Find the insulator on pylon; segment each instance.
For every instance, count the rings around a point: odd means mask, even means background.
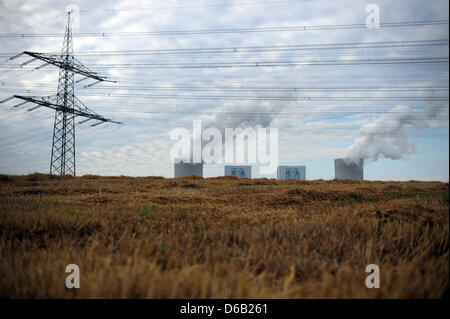
[[[29,102],[27,101],[23,101],[25,102],[22,102],[12,107],[14,109],[19,107]]]
[[[0,104],[8,101],[14,98],[14,96],[12,96],[10,97],[5,99],[1,101],[0,100]]]
[[[14,56],[9,58],[10,61],[15,59],[19,57],[25,53],[23,52],[20,53]]]
[[[85,88],[90,87],[103,81],[99,80],[97,81],[87,85],[85,85]]]
[[[86,119],[82,121],[78,122],[78,124],[82,124],[93,119],[89,118],[87,119]]]
[[[20,66],[24,66],[36,60],[37,60],[37,58],[33,58],[21,64]]]
[[[101,122],[96,123],[90,126],[93,127],[97,126],[103,123],[105,122],[103,121],[99,121]]]
[[[27,110],[29,112],[34,110],[40,107],[41,107],[41,105],[37,105],[37,106],[31,108]]]
[[[91,77],[85,77],[81,79],[80,79],[74,82],[77,83],[81,82],[90,78]]]

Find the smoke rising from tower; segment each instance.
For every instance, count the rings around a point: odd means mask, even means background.
[[[443,123],[446,121],[448,126],[448,106],[430,106],[425,111],[412,109],[408,106],[398,105],[385,114],[379,117],[374,121],[364,125],[360,128],[359,135],[351,146],[347,150],[346,157],[356,162],[362,158],[370,162],[376,161],[381,157],[397,160],[404,158],[416,152],[416,144],[408,139],[407,128],[413,128],[416,132],[421,129],[429,127],[436,122]]]
[[[216,127],[222,131],[226,128],[235,128],[239,127],[243,128],[250,127],[254,128],[261,127],[269,127],[273,122],[277,116],[285,107],[290,106],[298,105],[298,102],[293,101],[289,101],[289,97],[293,97],[293,94],[284,92],[277,95],[275,95],[274,95],[272,91],[271,96],[276,96],[287,98],[287,100],[280,101],[276,100],[252,100],[248,101],[244,104],[236,105],[236,103],[230,102],[219,108],[215,112],[210,115],[206,115],[202,118],[202,122],[205,123],[205,128],[212,127]],[[256,98],[264,98],[264,94],[256,94]]]

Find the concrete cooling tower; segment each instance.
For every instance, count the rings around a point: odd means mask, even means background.
[[[358,163],[356,163],[350,159],[345,159],[341,158],[341,159],[334,159],[335,169],[335,179],[344,179],[363,180],[363,159],[360,159]]]
[[[278,166],[277,173],[277,179],[281,180],[290,179],[302,180],[306,180],[306,166]]]
[[[251,166],[225,166],[225,176],[235,176],[239,178],[251,178]]]
[[[182,162],[174,164],[174,178],[186,176],[195,175],[203,177],[203,163],[185,163]]]

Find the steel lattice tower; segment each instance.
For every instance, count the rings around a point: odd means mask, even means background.
[[[44,61],[45,63],[33,69],[39,69],[48,65],[53,65],[59,68],[59,72],[58,87],[56,96],[45,96],[43,97],[14,95],[0,102],[0,104],[15,98],[24,100],[13,108],[21,106],[27,103],[33,103],[38,105],[28,110],[30,111],[42,106],[53,109],[55,113],[53,132],[52,149],[50,169],[50,174],[58,174],[62,175],[67,174],[75,175],[76,171],[75,158],[75,125],[92,120],[100,121],[90,126],[95,126],[107,122],[119,124],[122,123],[103,117],[86,107],[75,95],[75,83],[83,81],[87,79],[93,79],[97,81],[84,87],[89,87],[103,81],[114,82],[92,71],[79,62],[73,55],[73,47],[70,12],[68,12],[67,23],[65,30],[63,45],[62,50],[60,55],[56,55],[25,51],[8,59],[13,60],[23,55],[27,55],[33,58],[21,64],[21,66],[27,65],[36,60]],[[77,123],[75,121],[77,117],[84,117],[85,119]],[[75,81],[75,75],[81,75],[85,77]]]
[[[63,175],[68,174],[75,175],[75,118],[74,114],[63,109],[55,111],[53,134],[52,152],[51,157],[50,174],[54,173]],[[74,72],[68,69],[61,68],[59,72],[59,76],[57,96],[57,104],[62,105],[69,110],[73,110],[75,107],[74,82]],[[70,11],[68,15],[61,55],[61,59],[68,65],[73,65],[73,47],[70,15]]]

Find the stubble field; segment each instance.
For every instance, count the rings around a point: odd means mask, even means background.
[[[266,179],[208,178],[187,177],[178,179],[86,176],[78,177],[33,174],[26,176],[0,176],[0,297],[9,298],[440,298],[449,284],[449,224],[448,183],[430,182],[310,181],[279,181]],[[368,289],[365,285],[367,264],[377,264],[380,269],[380,289]],[[81,288],[66,289],[67,264],[77,264],[80,268]]]

